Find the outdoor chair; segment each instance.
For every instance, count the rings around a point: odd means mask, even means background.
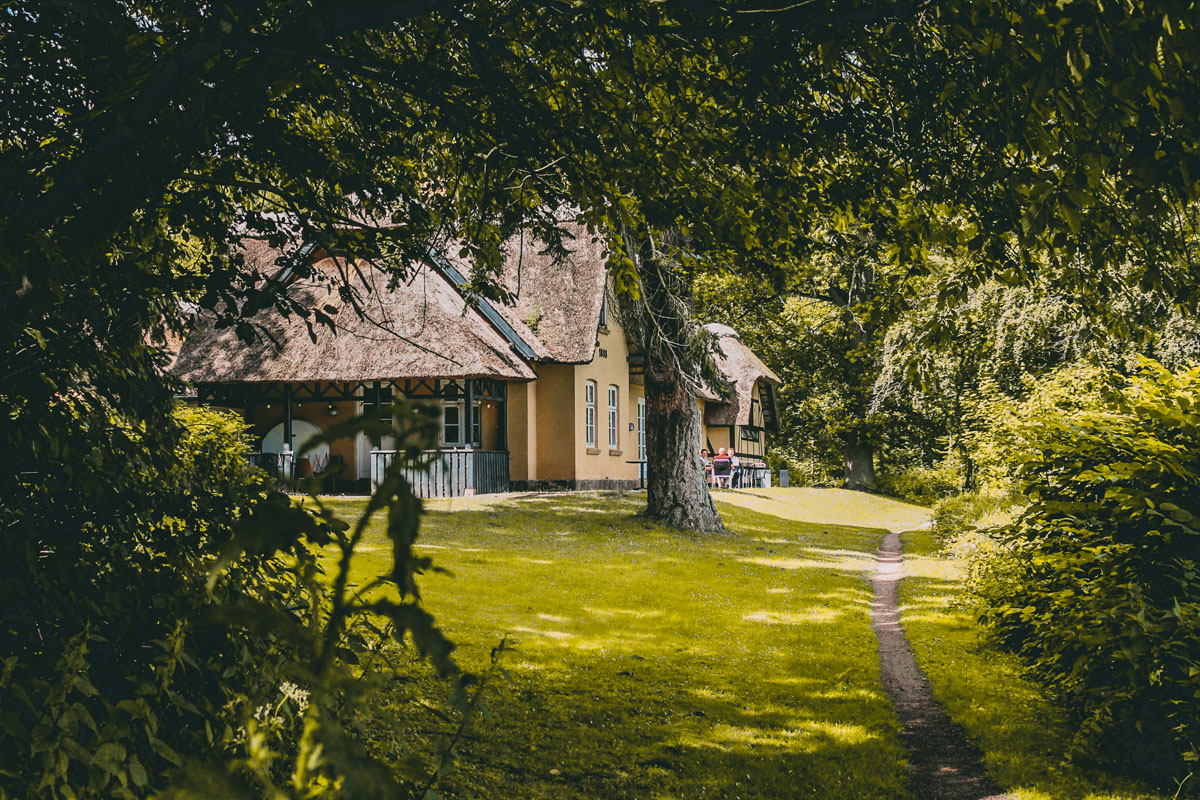
[[[336,493],[337,478],[345,471],[346,465],[342,456],[340,455],[331,454],[326,461],[325,468],[320,471],[323,484],[327,484],[328,488],[326,490],[331,494]]]
[[[715,460],[712,469],[712,486],[719,487],[730,488],[732,475],[730,462],[726,461]]]

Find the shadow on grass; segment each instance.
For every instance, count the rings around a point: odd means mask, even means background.
[[[884,530],[788,520],[744,508],[720,508],[734,536],[705,536],[661,528],[641,518],[639,497],[547,495],[517,498],[487,507],[428,512],[418,545],[455,576],[427,575],[420,580],[426,604],[458,647],[460,661],[468,668],[481,669],[492,646],[507,634],[513,650],[504,657],[508,677],[489,688],[489,715],[460,749],[462,762],[438,790],[447,798],[901,798],[905,776],[896,720],[878,684],[877,649],[868,623],[869,575]],[[437,683],[427,675],[417,681],[399,681],[379,723],[401,742],[418,741],[431,754],[439,725],[407,700],[437,696]],[[369,531],[356,575],[362,580],[387,568],[381,522]]]
[[[718,664],[695,664],[686,659],[627,657],[569,661],[555,669],[530,669],[519,650],[510,657],[509,679],[490,691],[490,713],[461,752],[462,760],[440,788],[444,797],[599,798],[900,798],[904,777],[896,726],[880,693],[859,685],[861,676],[844,674],[845,660],[835,656],[807,657],[788,666],[806,674],[738,675],[736,680],[712,680],[707,671]]]

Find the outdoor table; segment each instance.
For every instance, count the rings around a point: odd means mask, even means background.
[[[639,482],[638,489],[645,489],[646,487],[645,483],[646,479],[646,468],[647,460],[628,460],[624,463],[637,464],[639,465]]]

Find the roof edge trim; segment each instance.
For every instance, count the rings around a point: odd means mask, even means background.
[[[519,356],[528,361],[537,360],[537,354],[533,349],[485,298],[477,297],[474,302],[480,313],[488,323],[510,343]],[[436,249],[429,249],[429,261],[433,267],[457,289],[461,289],[467,282],[464,276]]]

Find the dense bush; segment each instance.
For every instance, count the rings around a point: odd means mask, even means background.
[[[264,693],[276,677],[269,666],[256,670],[238,660],[255,660],[276,645],[268,638],[222,634],[208,618],[215,606],[205,592],[208,563],[230,536],[240,511],[267,497],[267,486],[241,459],[235,421],[212,412],[181,412],[167,424],[147,428],[112,412],[113,426],[97,425],[97,417],[111,412],[93,397],[58,397],[48,411],[59,423],[57,447],[34,447],[5,509],[3,591],[6,644],[0,711],[0,788],[8,796],[140,796],[164,785],[164,777],[200,737],[221,737],[230,695],[214,682],[228,669],[226,687],[247,697]],[[283,603],[271,583],[271,564],[245,564],[221,589]],[[215,675],[205,669],[209,660],[224,661]]]
[[[1031,503],[1019,518],[1000,532],[1007,546],[990,571],[977,576],[976,588],[990,605],[983,619],[1002,645],[1021,655],[1037,678],[1078,718],[1076,752],[1118,756],[1162,779],[1200,758],[1200,449],[1200,368],[1173,374],[1149,362],[1118,403],[1070,418],[1048,417],[1026,431],[1030,447],[1019,459],[1018,477]]]
[[[1105,407],[1106,403],[1116,401],[1124,382],[1120,375],[1085,361],[1067,363],[1039,377],[1025,374],[1021,391],[1015,397],[1001,392],[994,381],[985,382],[973,400],[971,411],[972,423],[962,440],[976,470],[976,482],[984,494],[1008,494],[1017,478],[1017,466],[1012,453],[1037,448],[1039,431],[1029,425],[1029,421],[1051,418],[1070,418]]]
[[[962,482],[962,470],[952,463],[945,463],[932,467],[914,465],[895,471],[885,472],[877,479],[874,489],[880,493],[895,497],[919,505],[932,506],[941,499],[951,497],[959,492]]]
[[[385,667],[374,644],[384,641],[372,620],[386,619],[392,641],[409,635],[443,674],[454,675],[448,646],[416,603],[412,576],[424,563],[409,556],[420,505],[394,478],[371,508],[386,511],[396,548],[395,572],[386,581],[399,587],[401,601],[367,603],[350,598],[345,579],[355,531],[318,507],[315,513],[297,507],[245,461],[244,423],[230,414],[178,408],[151,425],[121,415],[91,394],[59,398],[41,413],[59,422],[52,447],[44,430],[5,429],[10,441],[26,434],[30,445],[24,471],[11,477],[0,517],[0,609],[4,623],[0,684],[0,798],[139,798],[163,794],[181,797],[397,797],[420,792],[431,772],[429,764],[396,770],[369,757],[376,745],[353,733],[356,711],[368,703],[377,679],[354,664],[371,651],[374,667]],[[335,543],[344,557],[329,580],[322,577],[315,546]]]

